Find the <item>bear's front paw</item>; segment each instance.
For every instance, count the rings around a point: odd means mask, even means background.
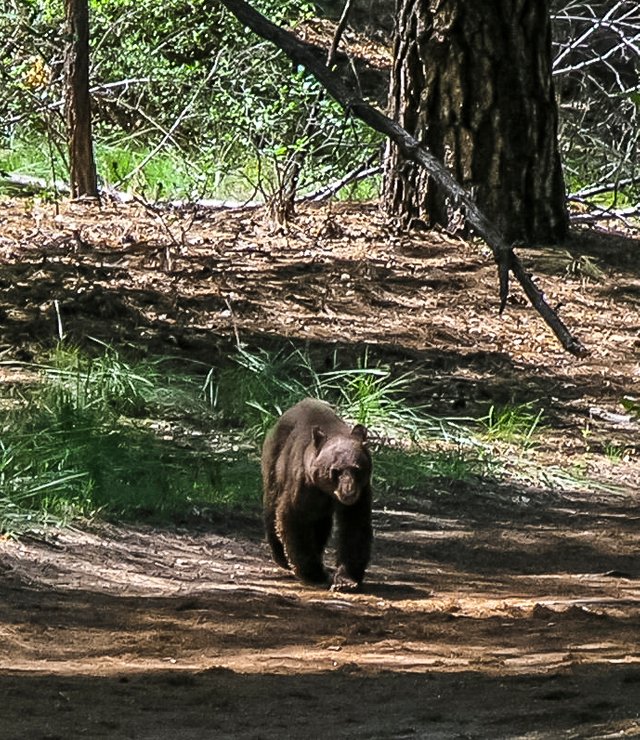
[[[342,565],[336,572],[334,576],[332,585],[330,590],[334,592],[352,592],[357,591],[360,587],[360,583],[349,576]]]
[[[314,586],[322,586],[326,587],[329,581],[329,574],[321,566],[314,568],[294,569],[297,576],[306,584]]]

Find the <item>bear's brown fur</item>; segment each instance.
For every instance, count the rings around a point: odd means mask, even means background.
[[[305,399],[284,413],[266,437],[262,453],[262,472],[264,488],[264,518],[266,535],[276,562],[284,568],[291,568],[298,577],[309,583],[327,583],[329,579],[323,565],[323,553],[331,532],[334,517],[337,525],[337,567],[331,590],[344,591],[360,588],[369,559],[372,539],[371,513],[372,497],[370,482],[371,458],[365,444],[367,430],[359,424],[352,429],[336,415],[328,404],[312,399]]]

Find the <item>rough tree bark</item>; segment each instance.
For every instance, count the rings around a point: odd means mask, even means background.
[[[425,168],[438,183],[451,197],[456,207],[462,209],[468,222],[477,234],[483,238],[490,247],[499,266],[501,311],[505,306],[508,290],[508,276],[510,271],[516,277],[532,304],[555,334],[565,349],[577,356],[586,355],[586,349],[579,340],[572,335],[546,300],[544,294],[524,268],[511,247],[477,206],[467,191],[463,189],[432,153],[397,123],[364,101],[334,73],[315,57],[312,46],[298,40],[293,34],[275,25],[242,0],[220,0],[241,22],[261,37],[274,43],[289,56],[295,64],[303,65],[327,90],[344,109],[389,138],[397,145],[407,160],[416,163]]]
[[[91,106],[89,88],[89,25],[87,0],[65,0],[65,29],[67,40],[64,63],[65,89],[65,117],[67,125],[71,193],[74,198],[85,196],[98,198],[96,169],[94,157],[91,124]]]
[[[552,80],[549,0],[399,0],[390,93],[390,116],[433,152],[465,189],[472,193],[477,204],[509,243],[562,242],[568,230],[564,183],[557,143],[557,111]],[[449,228],[458,225],[449,194],[422,169],[408,160],[397,147],[391,146],[387,160],[385,187],[387,208],[407,226],[414,218]]]

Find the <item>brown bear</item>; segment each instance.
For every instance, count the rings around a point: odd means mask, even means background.
[[[284,568],[291,568],[297,577],[308,583],[327,584],[329,579],[323,565],[323,553],[331,532],[334,518],[337,525],[337,567],[331,588],[335,591],[351,591],[360,588],[370,556],[372,537],[371,515],[372,495],[370,483],[371,471],[371,456],[365,445],[368,430],[360,424],[351,428],[337,416],[327,403],[306,398],[284,413],[265,438],[262,454],[262,473],[264,489],[264,520],[267,539],[271,547],[275,561]]]

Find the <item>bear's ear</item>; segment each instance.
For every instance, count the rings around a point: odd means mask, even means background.
[[[319,426],[314,426],[312,429],[312,436],[313,444],[318,451],[324,443],[326,439],[326,435],[323,431]]]
[[[360,424],[356,424],[352,430],[351,435],[359,440],[363,443],[367,440],[368,431],[366,427]]]

